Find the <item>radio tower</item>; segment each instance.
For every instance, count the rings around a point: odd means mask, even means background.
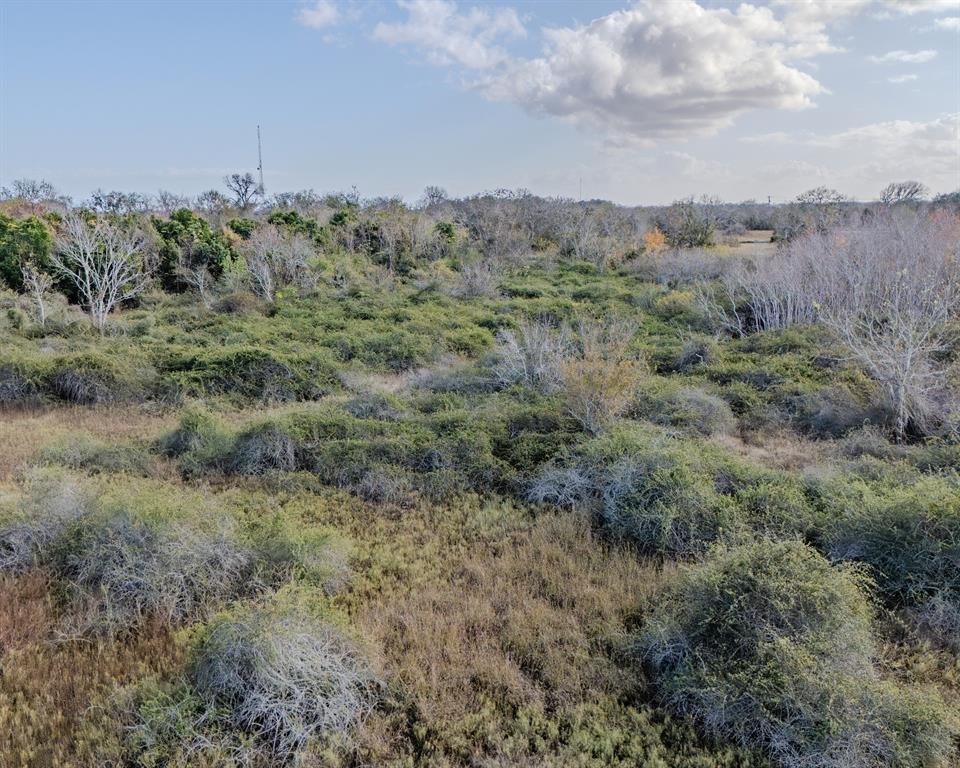
[[[262,160],[261,134],[260,129],[260,124],[257,125],[258,149],[258,161],[259,183],[259,192],[262,197],[265,191],[263,175]]]

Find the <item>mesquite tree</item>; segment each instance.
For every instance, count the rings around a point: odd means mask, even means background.
[[[108,315],[119,304],[139,296],[151,282],[151,268],[145,256],[145,237],[141,230],[127,226],[105,217],[98,217],[90,223],[77,214],[66,216],[56,239],[56,248],[50,260],[54,269],[69,280],[74,286],[95,327],[103,333]]]

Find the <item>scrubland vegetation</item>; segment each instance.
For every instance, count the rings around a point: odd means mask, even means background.
[[[195,200],[101,191],[76,206],[44,183],[17,181],[0,206],[0,766],[623,766],[837,768],[943,768],[960,763],[960,203],[956,194],[923,201],[920,184],[891,185],[876,203],[856,203],[820,188],[787,205],[686,200],[664,208],[629,208],[499,191],[456,200],[431,187],[419,204],[304,192],[264,198],[251,179],[239,175]]]

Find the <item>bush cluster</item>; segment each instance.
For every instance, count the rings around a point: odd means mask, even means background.
[[[201,496],[176,499],[166,494],[163,501],[148,498],[158,489],[149,485],[141,489],[124,483],[122,496],[95,492],[63,474],[44,472],[32,477],[23,506],[0,526],[0,570],[15,573],[41,566],[62,585],[71,609],[70,620],[79,632],[125,633],[153,618],[173,625],[198,620],[228,601],[299,574],[327,586],[342,580],[345,563],[324,534],[306,535],[280,520],[256,525],[256,536],[249,535],[229,514]]]
[[[931,694],[898,688],[880,681],[872,663],[871,611],[862,578],[854,571],[833,566],[815,551],[798,541],[766,541],[715,551],[703,564],[687,569],[675,580],[647,620],[639,640],[639,649],[654,673],[660,697],[673,710],[696,720],[709,732],[747,746],[761,748],[784,767],[865,768],[878,765],[901,766],[934,765],[946,760],[953,748],[943,702]]]

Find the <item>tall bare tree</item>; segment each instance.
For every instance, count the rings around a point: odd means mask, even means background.
[[[960,313],[960,226],[954,216],[890,211],[868,221],[823,232],[809,231],[772,257],[728,272],[723,279],[727,300],[713,306],[716,313],[736,333],[774,329],[818,321],[825,324],[882,387],[894,414],[896,436],[902,440],[912,428],[924,432],[944,422],[956,393],[950,391],[941,357],[948,349],[950,324]]]
[[[51,257],[51,265],[75,286],[81,300],[95,327],[103,333],[109,313],[119,304],[139,296],[151,282],[151,269],[145,254],[145,236],[139,229],[128,227],[104,217],[97,217],[91,224],[76,213],[65,218],[56,239],[56,248]]]
[[[255,198],[261,194],[259,186],[252,174],[248,172],[243,174],[237,173],[231,174],[224,177],[224,184],[233,196],[234,202],[238,208],[245,211],[250,208]]]

